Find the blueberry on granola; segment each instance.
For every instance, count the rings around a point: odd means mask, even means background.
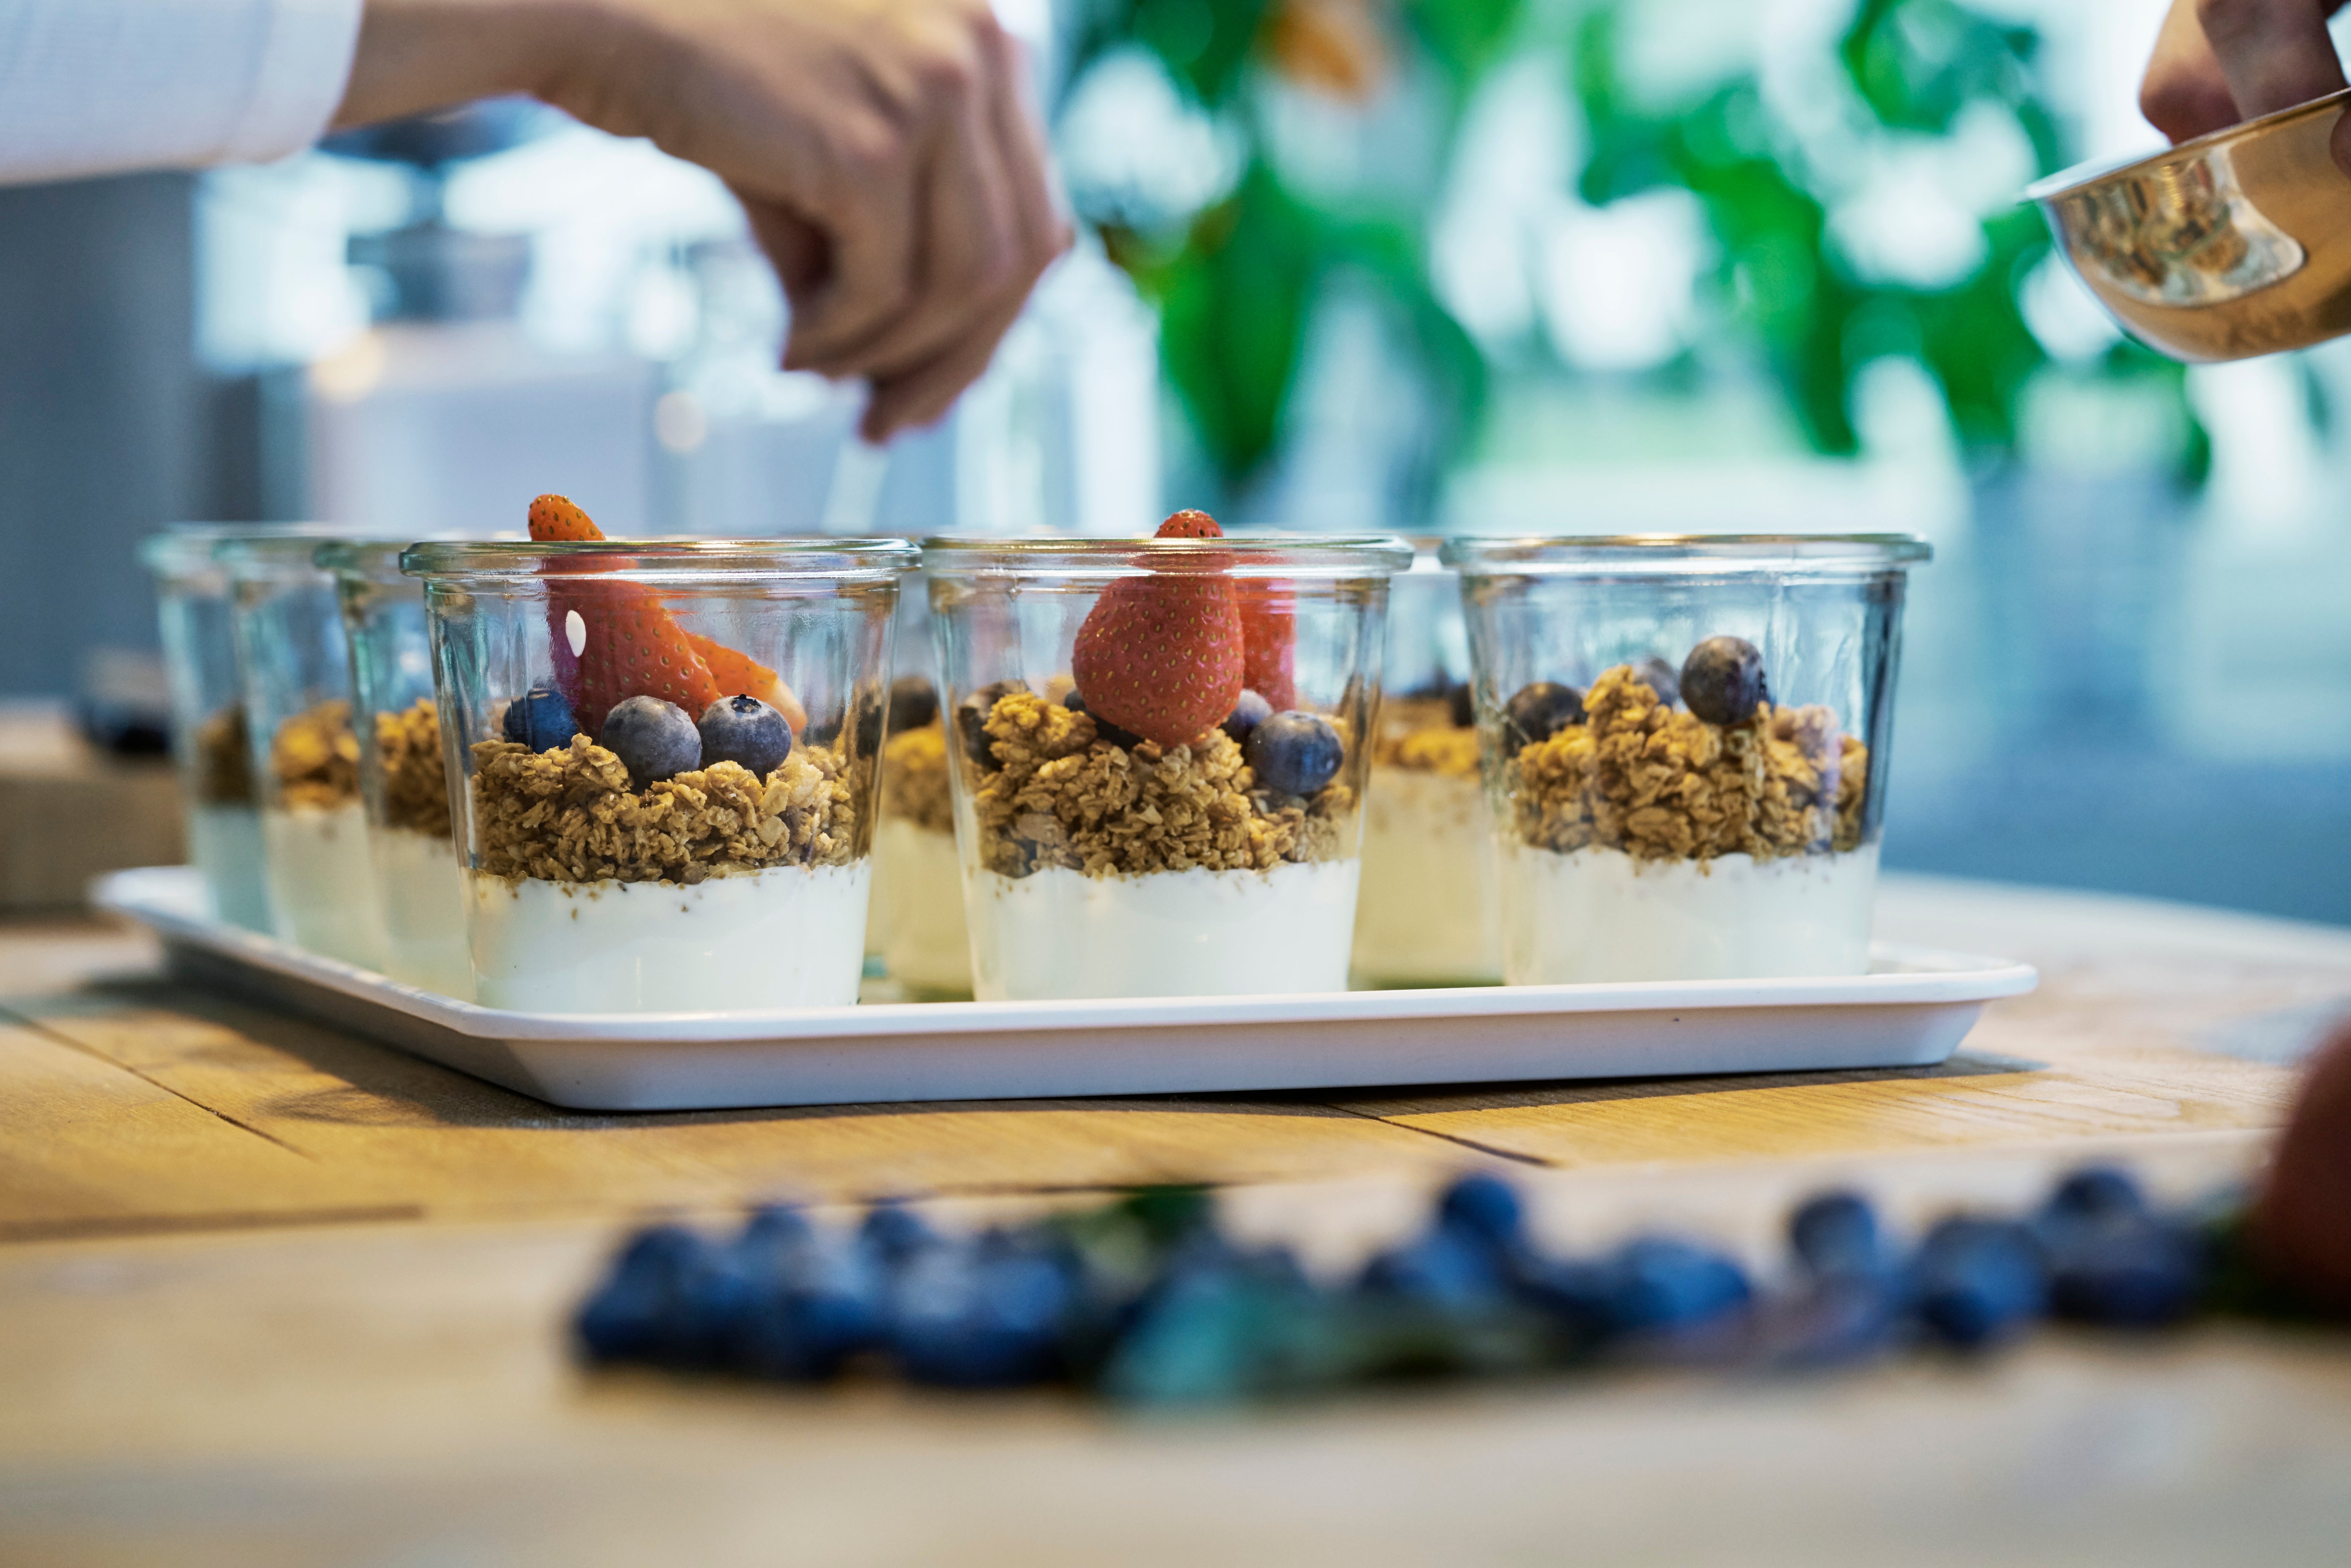
[[[1276,793],[1304,797],[1318,793],[1335,775],[1343,758],[1343,746],[1334,726],[1319,715],[1293,710],[1270,716],[1253,729],[1244,747],[1244,757],[1260,786]]]
[[[1267,699],[1253,690],[1243,688],[1232,712],[1223,722],[1221,727],[1234,741],[1245,744],[1250,735],[1273,711]]]
[[[1631,667],[1635,677],[1656,693],[1660,704],[1668,708],[1678,706],[1680,676],[1670,664],[1660,656],[1652,654],[1635,662]]]
[[[1096,737],[1128,750],[1142,744],[1142,737],[1112,723],[1098,715],[1093,715]],[[1073,687],[1063,698],[1063,706],[1072,712],[1092,713],[1081,694]]]
[[[501,726],[506,739],[528,746],[535,753],[568,746],[578,727],[570,703],[554,687],[544,684],[532,685],[527,693],[507,705]]]
[[[1475,727],[1476,712],[1474,687],[1468,682],[1454,684],[1447,692],[1448,716],[1453,727],[1457,728],[1469,728]]]
[[[1771,700],[1761,654],[1752,643],[1737,637],[1713,636],[1697,644],[1685,663],[1678,684],[1682,698],[1691,714],[1707,723],[1721,726],[1742,724],[1751,717],[1759,706]]]
[[[702,738],[693,718],[674,704],[647,695],[627,698],[611,708],[598,737],[598,744],[613,753],[628,769],[633,788],[640,789],[702,766]]]
[[[999,767],[984,727],[996,704],[1008,695],[1029,690],[1025,682],[1012,679],[993,683],[966,696],[958,706],[956,715],[956,727],[967,754],[980,769],[992,772]]]
[[[1521,687],[1504,706],[1505,742],[1511,752],[1548,739],[1561,731],[1584,722],[1583,694],[1572,686],[1541,680]]]
[[[922,675],[912,674],[898,677],[891,686],[888,711],[888,730],[893,736],[928,726],[936,718],[938,710],[937,695],[930,681]]]
[[[793,746],[793,735],[789,722],[778,710],[747,695],[737,695],[711,704],[698,722],[703,766],[731,759],[762,779],[786,759]]]

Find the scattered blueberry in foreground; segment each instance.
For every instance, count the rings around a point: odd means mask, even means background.
[[[596,742],[615,754],[629,771],[632,787],[641,790],[651,784],[698,768],[702,762],[702,737],[693,718],[675,705],[646,695],[625,699],[609,711]]]
[[[1499,1251],[1516,1247],[1523,1240],[1524,1223],[1522,1206],[1516,1189],[1507,1181],[1489,1172],[1473,1172],[1456,1180],[1440,1197],[1437,1214],[1439,1226],[1460,1231]]]
[[[535,753],[568,747],[578,729],[571,704],[559,691],[544,684],[533,685],[524,695],[509,702],[503,716],[502,729],[506,739],[528,746]]]
[[[1573,687],[1552,682],[1535,682],[1520,688],[1504,706],[1504,742],[1511,752],[1551,738],[1559,732],[1584,722],[1583,694]]]
[[[1680,675],[1667,661],[1652,653],[1635,662],[1631,666],[1635,677],[1648,686],[1656,693],[1660,703],[1669,708],[1679,705],[1680,697]]]
[[[1344,749],[1335,727],[1319,715],[1292,710],[1272,715],[1255,727],[1244,747],[1244,757],[1261,788],[1281,794],[1302,797],[1316,794],[1334,778],[1343,762]]]
[[[1741,724],[1751,718],[1759,706],[1771,700],[1760,651],[1750,643],[1736,637],[1714,636],[1697,644],[1685,663],[1677,683],[1682,700],[1692,715],[1711,725],[1725,726]]]
[[[789,756],[794,739],[789,723],[778,710],[745,694],[711,703],[698,722],[703,766],[733,760],[762,779]]]
[[[2097,1222],[2136,1218],[2147,1212],[2147,1201],[2135,1180],[2126,1173],[2112,1166],[2092,1166],[2074,1171],[2064,1178],[2053,1190],[2043,1209],[2045,1218],[2061,1222]]]
[[[1797,1259],[1815,1276],[1875,1275],[1887,1267],[1887,1261],[1875,1211],[1865,1198],[1852,1192],[1839,1191],[1817,1195],[1796,1208],[1789,1222],[1789,1240]]]
[[[996,682],[967,695],[957,706],[955,716],[956,732],[967,757],[983,771],[996,771],[999,766],[985,731],[985,724],[996,703],[1010,694],[1029,690],[1024,682],[1014,679]]]
[[[1130,751],[1143,743],[1144,737],[1094,715],[1096,737]],[[1073,712],[1091,713],[1081,693],[1073,687],[1064,697],[1063,706]]]
[[[938,699],[932,683],[921,674],[899,676],[891,685],[888,707],[888,730],[893,736],[925,727],[935,720],[938,711]]]
[[[1959,1216],[1938,1223],[1928,1233],[1914,1265],[1917,1311],[1927,1330],[1956,1349],[1976,1351],[2012,1336],[2046,1308],[2048,1283],[2042,1258],[2026,1228],[2013,1221]]]
[[[1226,734],[1238,743],[1246,743],[1249,736],[1273,711],[1266,698],[1253,690],[1244,688],[1234,709],[1221,726]]]

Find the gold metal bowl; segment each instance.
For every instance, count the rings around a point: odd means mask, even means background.
[[[2069,170],[2029,188],[2081,279],[2128,331],[2153,348],[2184,361],[2230,361],[2308,346],[2351,330],[2351,183],[2329,153],[2331,135],[2351,96],[2350,89],[2212,133],[2119,168]]]

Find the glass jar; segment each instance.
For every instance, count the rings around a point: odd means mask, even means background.
[[[1353,971],[1357,985],[1379,987],[1492,984],[1502,980],[1499,899],[1491,820],[1481,776],[1458,577],[1437,559],[1438,540],[1416,540],[1413,568],[1392,582],[1386,635],[1384,694],[1370,758],[1370,780],[1364,802],[1362,883],[1353,941]]]
[[[1506,977],[1511,984],[1853,975],[1866,972],[1906,572],[1930,554],[1925,542],[1907,536],[1650,536],[1617,538],[1454,539],[1442,553],[1463,574],[1484,765],[1501,855]]]
[[[350,652],[360,794],[385,944],[385,973],[398,981],[461,998],[471,998],[473,984],[443,746],[433,684],[432,660],[422,584],[399,570],[402,543],[339,541],[319,548],[316,560],[333,575]]]
[[[881,772],[881,800],[873,848],[874,888],[867,946],[885,974],[912,1000],[967,999],[973,995],[969,947],[947,775],[947,750],[927,597],[910,592],[902,598],[895,637],[896,667]]]
[[[235,594],[234,623],[262,831],[263,864],[276,934],[287,943],[369,969],[383,968],[385,946],[360,797],[359,741],[353,727],[350,653],[332,577],[314,561],[323,538],[314,531],[239,538],[222,546]]]
[[[1130,540],[925,541],[924,559],[948,716],[946,751],[977,996],[984,999],[1304,993],[1343,990],[1355,909],[1366,735],[1377,709],[1387,578],[1410,564],[1409,546],[1389,538],[1226,538]]]
[[[857,999],[869,891],[875,754],[881,742],[898,580],[917,555],[904,540],[660,540],[559,544],[422,543],[402,554],[402,570],[424,580],[441,731],[453,794],[475,999],[486,1006],[539,1012],[709,1012],[846,1005]]]
[[[186,819],[190,858],[203,880],[214,918],[265,934],[272,927],[263,872],[260,818],[232,624],[233,592],[220,553],[228,541],[265,531],[249,525],[183,525],[151,537],[142,543],[141,559],[156,580],[161,643],[170,690],[174,751]]]

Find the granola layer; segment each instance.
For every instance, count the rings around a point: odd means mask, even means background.
[[[479,869],[494,875],[564,882],[668,882],[693,886],[713,876],[747,873],[777,866],[845,865],[857,859],[857,822],[863,779],[852,776],[837,748],[802,745],[763,779],[726,760],[632,790],[626,768],[612,752],[576,735],[568,747],[535,753],[520,743],[495,739],[475,743],[472,789]]]
[[[953,829],[946,731],[935,723],[889,737],[883,753],[883,815],[928,831],[952,834]]]
[[[1343,825],[1355,802],[1353,789],[1335,781],[1307,800],[1259,789],[1238,744],[1219,729],[1195,745],[1165,747],[1145,740],[1130,749],[1099,737],[1093,717],[1029,692],[1014,692],[996,701],[982,727],[996,768],[980,774],[973,794],[984,866],[1011,878],[1055,866],[1102,876],[1192,869],[1268,871],[1281,863],[1338,859]]]
[[[271,760],[280,804],[290,809],[333,809],[357,801],[360,792],[359,768],[360,748],[348,702],[331,699],[282,722],[272,740]]]
[[[404,712],[378,714],[374,724],[375,740],[383,787],[385,825],[445,839],[451,835],[451,815],[436,706],[432,699],[420,699]]]
[[[1476,728],[1454,726],[1451,702],[1446,697],[1410,696],[1390,700],[1383,706],[1372,758],[1374,768],[1393,768],[1466,778],[1477,776],[1480,763]]]
[[[1826,706],[1777,707],[1765,704],[1744,724],[1717,727],[1666,704],[1625,665],[1606,671],[1584,696],[1586,721],[1523,748],[1505,765],[1516,836],[1526,844],[1563,852],[1592,846],[1618,849],[1638,860],[1695,859],[1744,852],[1759,860],[1860,846],[1868,765],[1867,747],[1842,729]]]

